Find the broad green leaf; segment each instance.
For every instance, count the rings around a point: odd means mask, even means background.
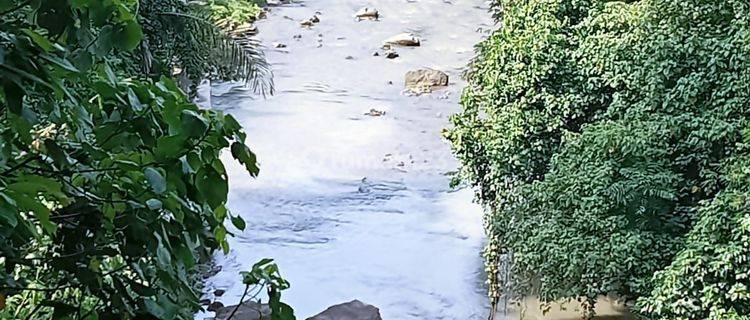
[[[248,172],[253,176],[257,176],[259,173],[259,169],[257,165],[256,159],[256,155],[243,143],[238,142],[234,142],[231,146],[231,152],[234,158],[244,165]]]
[[[184,136],[178,135],[171,136],[167,136],[158,138],[157,141],[156,157],[160,159],[172,159],[176,158],[186,151],[186,141]]]
[[[167,188],[166,180],[161,171],[152,167],[148,167],[144,169],[144,173],[147,181],[155,193],[160,194],[166,192]]]
[[[227,181],[212,168],[210,167],[203,167],[196,175],[196,186],[198,190],[203,196],[206,202],[213,208],[221,206],[225,203],[228,191]]]
[[[113,37],[116,42],[117,47],[122,50],[129,51],[134,49],[140,44],[143,34],[141,27],[137,22],[130,20],[125,25],[120,27]]]
[[[1,221],[13,229],[17,225],[18,221],[18,214],[17,205],[13,199],[12,199],[4,193],[0,193],[0,221]]]
[[[204,117],[200,115],[196,112],[191,110],[183,110],[181,115],[182,127],[182,132],[187,135],[191,137],[199,137],[203,136],[208,128],[208,121]]]
[[[10,111],[16,114],[21,114],[23,99],[25,95],[25,91],[20,87],[16,83],[8,81],[3,81],[3,88],[6,102]]]
[[[32,195],[18,192],[9,192],[8,196],[13,199],[18,206],[19,210],[32,212],[33,214],[38,220],[44,231],[48,234],[55,234],[58,226],[50,220],[50,209]]]
[[[157,210],[162,209],[162,203],[160,200],[156,199],[150,199],[146,201],[146,203],[149,209],[153,210]]]
[[[246,226],[245,220],[241,217],[239,215],[237,216],[231,217],[232,224],[238,229],[241,231],[245,230]]]
[[[28,29],[22,29],[23,32],[30,37],[30,39],[46,52],[51,52],[59,50],[54,44],[45,37],[32,30]]]

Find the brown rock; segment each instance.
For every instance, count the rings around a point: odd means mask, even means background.
[[[216,301],[213,302],[208,305],[207,311],[216,311],[224,307],[223,303]]]
[[[384,46],[390,47],[394,45],[403,46],[420,46],[421,42],[419,38],[412,34],[408,33],[402,33],[389,38],[384,41]]]
[[[231,320],[266,320],[270,319],[271,311],[268,305],[259,303],[252,301],[246,301],[240,305],[236,312],[232,317]],[[229,306],[217,309],[215,319],[218,320],[227,320],[237,306]]]
[[[422,93],[427,92],[431,92],[433,88],[447,86],[449,82],[449,78],[447,74],[441,71],[430,69],[421,69],[407,72],[405,76],[405,87],[413,92]]]
[[[353,301],[333,306],[327,309],[319,314],[307,319],[308,320],[382,320],[379,309],[373,306],[354,299]]]
[[[379,18],[379,13],[377,9],[373,8],[364,7],[355,13],[355,17],[361,20],[365,19],[376,20]]]

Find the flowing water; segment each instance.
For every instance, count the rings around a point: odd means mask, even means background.
[[[472,191],[449,189],[449,173],[459,166],[441,136],[450,115],[456,112],[463,82],[460,75],[473,55],[473,46],[494,26],[485,2],[477,0],[384,0],[367,2],[360,0],[312,0],[274,8],[257,26],[275,77],[276,94],[263,100],[242,86],[219,84],[212,86],[211,106],[234,115],[248,131],[248,143],[258,155],[261,166],[260,178],[252,179],[226,154],[224,158],[230,174],[229,208],[248,222],[247,228],[230,240],[231,250],[228,255],[219,254],[214,257],[223,270],[206,281],[207,299],[216,288],[227,292],[217,299],[227,305],[237,303],[244,289],[237,272],[248,269],[257,259],[273,257],[292,286],[282,298],[294,307],[300,320],[315,314],[332,305],[356,299],[378,306],[384,319],[487,319],[489,307],[486,298],[480,253],[483,241],[481,209],[472,202]],[[406,71],[430,67],[450,74],[450,87],[426,95],[410,96],[402,93]],[[420,47],[396,49],[401,56],[389,61],[378,50],[385,38],[404,32],[414,33],[423,39]],[[363,6],[378,8],[380,21],[357,21],[353,14]],[[321,21],[311,28],[301,28],[298,22],[317,13]],[[382,117],[365,115],[371,108],[387,112]],[[284,43],[286,48],[277,48],[273,43]]]

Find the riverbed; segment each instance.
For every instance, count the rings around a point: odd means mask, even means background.
[[[259,36],[274,74],[275,95],[264,98],[237,84],[213,84],[210,105],[235,116],[248,132],[248,144],[258,156],[262,171],[257,179],[252,179],[227,154],[223,158],[230,175],[229,206],[233,214],[242,215],[248,227],[229,240],[231,249],[228,255],[216,254],[215,261],[223,270],[206,281],[206,298],[213,299],[213,290],[227,290],[218,300],[228,305],[237,303],[244,289],[238,274],[265,256],[275,259],[292,288],[283,293],[283,300],[294,307],[298,319],[307,318],[335,304],[357,299],[378,307],[384,319],[486,319],[489,312],[480,253],[484,240],[480,207],[472,202],[472,190],[449,188],[450,175],[459,167],[440,131],[449,125],[449,116],[458,111],[462,81],[461,74],[474,54],[473,46],[494,26],[485,2],[465,0],[384,0],[380,1],[318,0],[273,7],[264,20],[258,21]],[[438,69],[450,75],[449,87],[419,96],[403,93],[405,72],[421,68]],[[387,59],[382,54],[382,40],[405,31],[421,37],[421,47],[396,48],[399,58]],[[379,21],[357,21],[353,14],[364,6],[378,8]],[[302,28],[299,22],[316,14],[321,21],[309,28]],[[371,108],[386,113],[378,116],[369,115]]]

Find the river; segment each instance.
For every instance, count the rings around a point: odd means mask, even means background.
[[[247,228],[229,240],[232,249],[228,255],[216,254],[215,261],[223,270],[206,281],[206,293],[220,288],[227,292],[217,299],[227,305],[237,303],[243,291],[238,272],[249,269],[254,262],[267,256],[275,259],[292,288],[283,293],[283,300],[294,307],[298,319],[309,317],[331,305],[357,299],[378,306],[384,319],[486,319],[489,311],[480,252],[483,244],[482,214],[469,189],[449,189],[450,174],[458,165],[440,131],[449,125],[449,116],[457,111],[463,82],[460,75],[474,54],[473,46],[494,26],[485,2],[465,0],[385,0],[381,1],[319,0],[273,7],[267,17],[256,24],[274,74],[276,94],[263,99],[244,87],[231,84],[212,85],[211,106],[236,116],[248,133],[248,144],[258,155],[262,174],[252,180],[228,155],[223,156],[230,175],[229,208],[247,221]],[[450,74],[450,86],[432,93],[414,97],[403,93],[405,72],[420,68],[433,68]],[[394,59],[374,55],[385,38],[404,32],[414,33],[422,39],[421,47],[396,48],[401,57]],[[379,21],[357,21],[353,13],[365,6],[379,9]],[[317,13],[321,21],[310,28],[302,28],[298,22]],[[387,112],[381,117],[365,115],[371,109]],[[276,48],[275,43],[285,44],[286,48]]]

